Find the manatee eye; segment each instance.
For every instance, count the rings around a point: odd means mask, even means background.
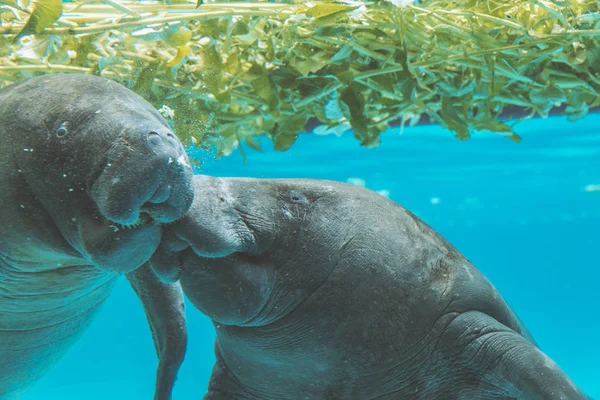
[[[71,126],[71,124],[69,121],[65,121],[60,124],[55,133],[57,137],[63,137],[69,133],[69,130]]]
[[[308,200],[305,195],[300,192],[295,190],[291,190],[289,193],[289,197],[292,202],[297,203],[304,204],[308,204]]]

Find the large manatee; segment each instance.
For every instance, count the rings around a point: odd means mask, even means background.
[[[133,271],[147,261],[159,244],[161,237],[161,223],[169,223],[182,216],[192,202],[191,171],[185,151],[165,121],[148,102],[119,84],[100,77],[62,74],[32,78],[0,89],[0,399],[16,398],[47,371],[83,333],[110,292],[118,276],[125,272],[142,301],[147,314],[159,357],[156,397],[167,400],[185,350],[186,340],[180,286],[160,283],[146,267]]]
[[[351,185],[325,181],[215,178],[196,176],[194,204],[184,218],[168,226],[161,245],[151,260],[151,266],[164,281],[180,280],[184,292],[198,309],[210,317],[216,328],[216,362],[205,399],[218,400],[374,399],[383,400],[472,400],[476,399],[567,400],[588,399],[563,371],[541,351],[518,318],[489,281],[466,258],[417,217],[395,203],[371,191]]]

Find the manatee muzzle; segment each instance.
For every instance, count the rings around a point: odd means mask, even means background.
[[[103,217],[122,226],[131,226],[145,222],[148,216],[159,223],[169,223],[181,218],[192,204],[193,192],[191,183],[192,171],[187,155],[181,143],[167,128],[149,130],[148,134],[123,139],[111,148],[101,172],[91,187],[91,196]]]

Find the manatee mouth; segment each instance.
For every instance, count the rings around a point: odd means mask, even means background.
[[[150,225],[158,224],[147,210],[144,210],[143,205],[138,215],[138,220],[130,224],[125,224],[110,220],[105,218],[110,224],[109,226],[112,228],[115,233],[124,230],[129,230],[144,227]]]

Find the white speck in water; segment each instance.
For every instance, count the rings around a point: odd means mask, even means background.
[[[364,179],[356,177],[352,177],[347,179],[347,183],[355,185],[361,187],[366,187],[366,182]]]
[[[375,192],[377,193],[384,197],[389,198],[390,192],[389,190],[379,190]]]
[[[99,114],[101,111],[101,109],[99,109],[95,111],[95,114]]]
[[[481,207],[481,205],[479,199],[475,197],[469,196],[470,197],[466,197],[463,202],[468,207],[470,207],[476,209],[480,209]]]
[[[109,167],[113,164],[110,163],[107,163],[106,166]]]
[[[62,174],[63,177],[67,177],[67,174]]]
[[[600,184],[589,184],[584,187],[584,191],[587,192],[600,192]]]
[[[24,209],[25,208],[23,204],[20,204],[20,208]]]
[[[432,197],[430,200],[430,202],[432,205],[436,205],[440,204],[441,201],[440,198],[436,197]]]
[[[22,170],[20,169],[16,170],[19,172],[17,173],[22,173]]]
[[[173,164],[173,159],[170,157],[169,157],[168,162],[169,166],[172,162]]]
[[[68,188],[68,192],[73,192],[73,189],[72,188]]]
[[[117,178],[113,178],[111,181],[111,184],[114,184],[112,185],[116,184],[120,182],[120,178],[119,177],[115,177]]]
[[[288,218],[292,218],[293,217],[291,213],[287,210],[283,210],[283,212]]]

